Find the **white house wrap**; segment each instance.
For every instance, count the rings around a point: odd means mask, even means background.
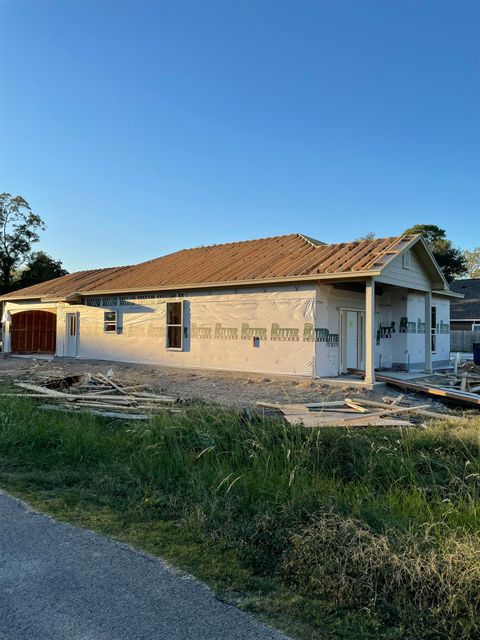
[[[351,253],[359,253],[359,259],[375,255],[375,248],[386,244],[385,239],[341,245],[347,270],[331,272],[314,260],[318,248],[325,254],[329,247],[298,236],[302,242],[294,250],[317,267],[314,272],[260,279],[257,284],[245,279],[234,283],[195,283],[179,288],[173,276],[168,284],[159,277],[157,290],[150,280],[147,287],[128,291],[121,278],[135,279],[137,267],[124,268],[74,274],[4,296],[4,351],[35,353],[49,348],[59,356],[229,370],[312,376],[338,376],[350,368],[364,369],[371,382],[374,372],[367,370],[369,361],[377,368],[424,368],[429,343],[431,362],[445,364],[449,357],[449,291],[441,273],[419,238],[396,238],[385,262],[373,262],[368,268],[355,271]],[[374,290],[373,317],[368,305],[367,284]],[[260,251],[263,265],[268,254],[263,240],[236,244],[264,243]],[[408,268],[401,270],[402,256],[406,250],[409,254]],[[426,309],[433,323],[426,338]],[[276,263],[274,254],[268,263],[270,271]],[[230,259],[239,263],[237,249]],[[283,260],[295,258],[289,250]],[[277,259],[283,261],[276,245]],[[47,331],[56,335],[42,335]]]

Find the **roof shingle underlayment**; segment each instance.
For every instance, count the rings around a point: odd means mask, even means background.
[[[2,299],[59,299],[76,294],[85,295],[163,290],[170,288],[256,283],[292,280],[311,279],[317,276],[370,273],[379,271],[402,250],[411,245],[417,236],[404,236],[331,244],[324,244],[299,233],[281,236],[185,249],[156,259],[130,266],[78,272],[7,294]]]

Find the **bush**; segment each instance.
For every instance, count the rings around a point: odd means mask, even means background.
[[[440,540],[425,528],[418,531],[411,530],[400,534],[392,529],[385,534],[377,534],[360,521],[329,510],[315,514],[308,526],[292,536],[291,547],[284,557],[284,566],[287,578],[306,593],[336,601],[339,605],[367,609],[381,608],[385,614],[409,626],[414,619],[416,626],[421,622],[431,634],[443,633],[452,638],[471,638],[480,631],[479,620],[480,590],[480,540],[478,536],[451,534]]]

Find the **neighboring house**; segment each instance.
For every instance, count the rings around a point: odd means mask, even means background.
[[[473,330],[474,325],[480,326],[480,279],[465,279],[454,281],[451,285],[451,290],[464,296],[464,299],[458,299],[453,301],[451,307],[451,328],[457,330]]]
[[[79,272],[4,295],[5,351],[15,353],[50,353],[63,356],[242,371],[328,377],[337,376],[351,369],[365,370],[365,383],[373,384],[375,368],[418,369],[430,371],[433,365],[446,365],[449,361],[450,298],[454,295],[423,239],[417,235],[327,245],[299,233],[283,236],[187,249],[133,266]]]

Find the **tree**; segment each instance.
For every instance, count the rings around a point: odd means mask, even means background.
[[[371,240],[375,239],[375,232],[371,231],[370,231],[365,234],[365,235],[359,237],[354,241],[360,241]]]
[[[417,224],[406,230],[404,234],[421,234],[432,252],[446,279],[449,282],[465,274],[467,264],[464,256],[461,250],[454,247],[452,242],[447,239],[445,230],[435,225],[427,224]]]
[[[33,213],[27,201],[21,196],[12,196],[8,193],[1,193],[0,198],[0,286],[3,291],[8,291],[11,287],[14,273],[26,260],[31,250],[32,244],[39,240],[39,231],[45,229],[45,225],[41,217]]]
[[[467,274],[469,278],[480,278],[480,245],[472,250],[464,250],[464,256],[466,261],[467,267]]]
[[[15,289],[27,287],[35,284],[53,279],[67,274],[68,272],[63,267],[61,260],[55,260],[43,251],[39,251],[30,255],[26,267],[21,273],[19,278],[14,284]]]

